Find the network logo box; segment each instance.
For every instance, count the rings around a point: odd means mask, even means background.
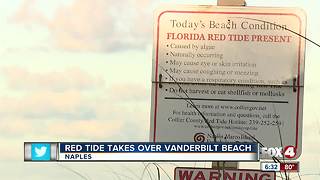
[[[24,160],[27,161],[53,161],[57,160],[57,143],[33,142],[28,142],[24,144],[24,152],[25,152],[24,156]]]

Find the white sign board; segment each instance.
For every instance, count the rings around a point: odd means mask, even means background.
[[[154,41],[151,125],[150,140],[155,142],[184,141],[214,141],[214,136],[196,109],[192,106],[192,102],[208,120],[213,128],[217,141],[228,142],[252,142],[251,135],[261,142],[264,147],[271,148],[294,147],[294,156],[290,152],[287,158],[299,158],[301,151],[302,123],[302,107],[304,79],[304,58],[305,40],[296,34],[305,35],[305,15],[301,10],[292,8],[225,7],[206,6],[175,6],[160,8],[155,15]]]
[[[253,179],[266,180],[275,180],[276,176],[275,172],[262,172],[258,170],[245,170],[241,169],[237,170],[221,170],[205,168],[188,168],[180,167],[175,169],[174,176],[174,180],[218,180],[222,179],[227,180],[231,179],[234,180]]]

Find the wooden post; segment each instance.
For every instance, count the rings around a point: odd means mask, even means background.
[[[219,161],[216,161],[212,162],[212,168],[217,169],[238,169],[239,167],[239,163],[237,162],[229,162]],[[246,4],[245,0],[218,0],[217,3],[218,6],[246,6]]]
[[[231,162],[227,161],[229,162],[221,161],[216,161],[212,162],[212,168],[215,169],[238,169],[239,167],[239,163],[237,162]]]
[[[218,6],[246,6],[246,4],[245,0],[218,0],[217,3]]]

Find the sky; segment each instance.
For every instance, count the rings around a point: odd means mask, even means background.
[[[153,30],[153,11],[162,4],[216,4],[216,1],[200,0],[179,0],[175,1],[163,0],[125,0],[119,1],[99,0],[0,0],[0,144],[0,179],[33,179],[83,179],[77,172],[90,179],[139,179],[143,171],[144,163],[85,163],[81,164],[67,163],[62,164],[52,163],[23,163],[23,142],[28,141],[148,141],[150,119]],[[318,103],[320,99],[320,74],[319,47],[307,42],[306,49],[303,136],[303,153],[300,159],[301,169],[301,174],[320,174],[320,115]],[[247,0],[247,6],[298,7],[304,9],[307,15],[307,37],[319,43],[320,39],[319,31],[320,27],[319,15],[320,1],[286,0],[281,1],[273,0],[266,1],[258,0]],[[258,168],[257,163],[241,163],[240,168]],[[172,174],[174,165],[167,163],[162,163],[163,168]],[[196,163],[201,167],[210,167],[210,163]],[[303,179],[316,179],[320,176],[303,176]],[[167,178],[163,171],[163,179]]]

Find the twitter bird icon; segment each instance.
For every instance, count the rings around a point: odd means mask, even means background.
[[[34,161],[49,161],[50,159],[50,144],[44,143],[35,143],[31,144],[31,160]]]

